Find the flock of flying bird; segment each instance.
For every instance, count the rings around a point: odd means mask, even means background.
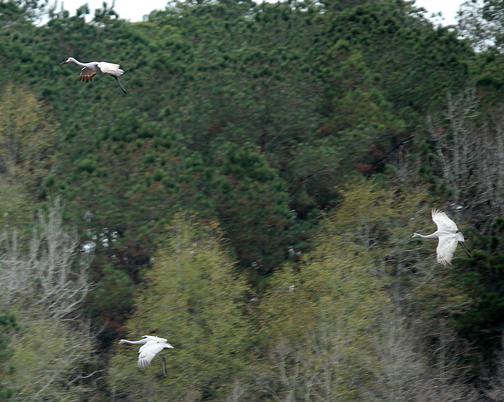
[[[451,265],[451,260],[459,242],[469,257],[471,256],[470,252],[464,244],[464,238],[457,226],[445,213],[436,209],[432,209],[432,219],[437,226],[437,231],[429,235],[423,235],[416,233],[411,234],[411,238],[438,239],[438,245],[436,250],[438,262],[445,266]],[[80,62],[73,57],[69,57],[59,65],[70,63],[83,67],[77,80],[87,81],[91,81],[96,74],[102,74],[109,75],[115,78],[122,91],[127,94],[119,79],[124,72],[118,64],[103,62],[94,62],[84,63]],[[141,340],[137,341],[120,340],[119,344],[142,345],[139,350],[138,368],[144,369],[149,367],[154,357],[164,349],[173,349],[173,346],[168,343],[166,339],[154,336],[144,335]],[[166,377],[166,362],[165,358],[162,354],[163,364],[163,373]]]

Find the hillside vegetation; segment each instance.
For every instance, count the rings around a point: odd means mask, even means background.
[[[501,342],[504,326],[504,72],[502,4],[491,0],[463,5],[458,27],[434,26],[412,2],[393,0],[252,2],[230,0],[171,3],[165,10],[152,12],[137,24],[122,20],[106,2],[91,19],[86,4],[74,13],[35,1],[0,1],[0,391],[0,401],[169,401],[501,401],[504,394],[504,359]],[[408,238],[414,231],[427,234],[435,230],[429,211],[439,207],[457,222],[472,253],[470,258],[458,249],[451,267],[436,263],[436,242]],[[146,333],[167,338],[175,349],[166,352],[167,376],[163,378],[160,357],[145,372],[136,368],[137,348],[116,345],[120,338],[137,339]],[[89,83],[77,81],[80,67],[59,64],[71,55],[81,61],[106,61],[122,65],[125,96],[112,78],[101,74]]]

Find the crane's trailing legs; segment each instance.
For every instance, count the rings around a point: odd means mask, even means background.
[[[163,362],[163,376],[165,377],[167,376],[166,367],[166,361],[164,355],[160,354],[161,358],[162,356]]]
[[[126,95],[127,93],[118,78],[125,73],[120,67],[119,69],[120,65],[111,63],[103,62],[95,62],[83,63],[79,61],[72,57],[70,57],[63,61],[60,65],[68,63],[72,63],[79,66],[83,67],[79,76],[77,80],[87,81],[85,82],[91,81],[96,74],[103,74],[112,76],[115,78],[121,89]]]
[[[127,94],[127,92],[122,85],[118,77],[116,77],[114,78],[118,81],[117,82],[124,93]]]
[[[459,242],[460,246],[461,245],[468,257],[471,257],[471,252],[467,247],[464,242]]]

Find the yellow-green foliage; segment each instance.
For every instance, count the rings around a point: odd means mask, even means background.
[[[304,258],[300,267],[280,273],[273,279],[271,291],[263,304],[264,331],[267,336],[268,348],[272,351],[269,364],[274,367],[265,380],[266,385],[279,395],[294,394],[296,400],[318,394],[329,400],[336,398],[340,400],[356,400],[356,383],[366,377],[365,370],[366,363],[362,358],[363,354],[373,360],[373,354],[370,349],[371,339],[381,313],[389,301],[377,268],[365,247],[355,242],[355,238],[363,233],[353,232],[353,239],[349,239],[342,233],[347,223],[344,216],[337,215],[334,220],[327,222],[325,229],[317,238],[317,248]],[[355,223],[365,216],[354,215]],[[364,226],[364,219],[359,224]],[[366,213],[366,209],[358,212]]]
[[[250,333],[243,317],[244,296],[247,289],[245,283],[233,273],[234,263],[222,248],[220,232],[215,224],[203,227],[188,223],[183,217],[177,217],[171,228],[168,244],[161,246],[154,262],[154,267],[147,277],[146,286],[138,298],[136,314],[128,321],[128,339],[138,339],[143,335],[155,335],[166,338],[174,346],[173,350],[163,352],[167,361],[167,378],[162,378],[162,358],[156,357],[148,370],[140,371],[137,367],[138,347],[123,345],[117,346],[112,361],[110,384],[114,393],[129,400],[160,401],[173,400],[196,401],[204,397],[216,400],[226,391],[222,389],[232,383],[232,378],[239,375],[244,368],[246,336]]]
[[[20,185],[16,183],[10,183],[0,175],[0,232],[16,230],[19,233],[27,229],[27,222],[30,222],[34,212],[35,206],[30,203],[30,199],[27,195],[25,189]]]
[[[52,318],[40,318],[31,316],[19,311],[15,315],[21,318],[20,323],[21,329],[15,336],[11,345],[15,350],[14,355],[9,362],[11,370],[4,380],[14,392],[14,401],[40,401],[44,400],[65,401],[73,401],[78,400],[89,391],[81,382],[82,369],[84,365],[91,362],[90,356],[93,350],[93,345],[90,337],[85,336],[86,332],[77,332],[72,330],[63,321]]]
[[[428,234],[436,231],[436,226],[431,218],[431,209],[441,207],[427,192],[424,187],[380,189],[371,182],[363,182],[354,186],[346,194],[345,202],[331,221],[328,229],[340,235],[340,240],[359,253],[366,251],[368,256],[372,258],[377,268],[381,270],[383,278],[401,294],[417,305],[422,310],[426,317],[435,315],[448,310],[452,313],[461,312],[468,299],[455,286],[452,277],[454,270],[450,267],[445,267],[437,263],[436,258],[437,241],[409,238],[413,232]],[[455,254],[455,260],[466,257],[459,249]]]

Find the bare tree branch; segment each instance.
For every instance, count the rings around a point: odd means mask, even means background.
[[[66,317],[75,312],[79,305],[85,298],[90,288],[87,278],[87,273],[92,257],[88,252],[78,250],[78,238],[76,232],[68,232],[63,229],[62,220],[62,208],[58,199],[49,208],[48,214],[40,213],[38,225],[33,231],[29,245],[22,248],[16,232],[4,233],[0,239],[0,281],[3,285],[0,295],[10,304],[18,301],[25,300],[42,307],[46,313],[54,317]]]

